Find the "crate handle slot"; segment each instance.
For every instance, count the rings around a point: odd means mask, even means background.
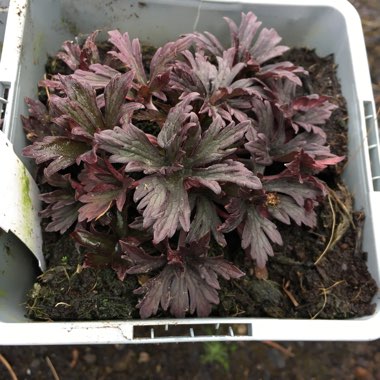
[[[364,101],[363,103],[365,115],[365,119],[367,135],[368,147],[370,162],[371,173],[373,186],[373,191],[380,191],[380,165],[379,138],[376,114],[374,107],[374,103],[371,101]]]
[[[252,337],[252,327],[250,323],[222,323],[190,324],[181,324],[147,325],[135,325],[133,328],[133,336],[132,341],[142,343],[157,343],[182,342],[209,341],[245,340]]]
[[[6,108],[8,103],[8,97],[10,88],[10,84],[5,82],[0,82],[0,119],[3,120],[4,120]],[[1,126],[0,128],[1,130]]]

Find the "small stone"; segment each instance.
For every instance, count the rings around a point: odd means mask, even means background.
[[[268,272],[266,267],[262,268],[260,268],[256,266],[255,269],[255,274],[256,278],[260,280],[264,280],[268,279]]]
[[[122,372],[126,371],[129,366],[134,358],[135,354],[133,351],[129,351],[124,355],[123,355],[121,359],[115,362],[114,366],[114,370],[118,372]]]
[[[237,327],[237,331],[238,335],[247,335],[248,332],[247,325],[241,324],[240,323]]]
[[[138,360],[138,363],[146,363],[150,361],[150,355],[146,352],[140,352]]]
[[[35,369],[39,367],[41,362],[39,359],[35,358],[35,360],[34,358],[30,364],[31,369]]]
[[[374,379],[372,375],[369,370],[363,367],[359,366],[357,367],[356,367],[354,371],[355,379],[360,380],[372,380]]]
[[[88,364],[94,364],[96,362],[97,358],[95,354],[91,353],[86,353],[83,357],[84,361]]]

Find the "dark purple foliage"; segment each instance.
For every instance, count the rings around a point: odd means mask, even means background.
[[[97,32],[92,33],[82,45],[66,41],[57,57],[67,65],[72,75],[54,75],[39,82],[48,92],[48,104],[26,98],[30,116],[21,118],[27,137],[34,143],[24,149],[24,155],[34,159],[43,170],[43,179],[53,190],[40,196],[47,205],[40,215],[49,219],[46,230],[63,233],[67,230],[85,253],[84,267],[113,268],[121,281],[128,275],[145,274],[150,277],[135,292],[142,297],[137,306],[143,319],[156,314],[160,308],[177,317],[195,313],[207,317],[218,302],[219,276],[225,279],[237,279],[245,274],[223,257],[222,252],[238,252],[237,248],[229,249],[226,233],[240,237],[241,247],[254,264],[263,269],[268,259],[283,242],[277,223],[304,225],[312,229],[317,223],[315,207],[327,192],[324,182],[316,176],[327,167],[343,160],[329,151],[323,127],[336,107],[328,96],[303,92],[301,77],[309,74],[304,69],[279,58],[289,47],[279,45],[281,39],[275,30],[263,28],[253,13],[243,14],[240,26],[227,19],[232,42],[226,48],[209,32],[188,34],[159,48],[148,63],[144,61],[139,40],[115,30],[109,32],[109,51],[100,55],[96,42]]]
[[[159,305],[165,310],[170,310],[171,314],[177,317],[184,317],[187,312],[194,313],[201,317],[208,316],[211,312],[212,305],[220,303],[217,291],[221,288],[217,279],[218,275],[228,280],[241,277],[245,274],[231,263],[219,256],[209,257],[209,235],[205,235],[203,238],[186,246],[179,245],[176,250],[172,249],[168,242],[166,242],[164,252],[159,256],[152,256],[147,254],[139,247],[120,241],[123,252],[123,258],[129,263],[130,267],[127,272],[131,274],[146,273],[160,269],[159,273],[141,286],[135,293],[144,295],[142,299],[137,306],[140,310],[141,318],[146,318],[157,312]]]

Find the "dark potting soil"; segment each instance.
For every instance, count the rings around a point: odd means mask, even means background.
[[[344,161],[335,167],[329,169],[320,176],[330,187],[329,195],[318,207],[318,225],[313,229],[291,225],[277,225],[285,244],[275,247],[275,256],[269,259],[267,273],[255,273],[251,262],[246,260],[237,238],[233,234],[227,238],[236,241],[234,252],[226,252],[226,257],[237,264],[247,275],[241,279],[232,281],[220,280],[220,303],[213,308],[212,316],[296,318],[350,318],[373,314],[375,307],[371,302],[378,289],[367,268],[366,257],[374,252],[363,252],[361,248],[362,230],[365,220],[363,212],[353,212],[353,199],[339,177],[345,166]],[[40,276],[30,292],[26,307],[28,317],[39,320],[82,320],[139,318],[137,309],[138,297],[132,293],[147,278],[128,275],[122,283],[117,278],[115,272],[110,269],[96,270],[82,268],[83,256],[77,250],[68,234],[61,236],[55,233],[45,233],[44,251],[49,269]],[[307,92],[331,96],[338,107],[324,127],[332,152],[338,155],[347,155],[347,110],[337,77],[333,56],[321,58],[312,51],[304,49],[291,49],[283,59],[292,61],[309,71],[310,76],[302,79]],[[156,317],[167,317],[168,313],[160,312]]]

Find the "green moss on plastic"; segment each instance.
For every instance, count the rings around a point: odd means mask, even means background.
[[[22,213],[24,217],[24,221],[23,225],[25,230],[26,235],[30,237],[32,236],[32,228],[31,223],[32,221],[31,214],[33,207],[32,201],[30,197],[30,183],[25,167],[22,166],[21,170],[21,174],[20,178],[21,180],[20,187],[21,185],[21,201]]]

